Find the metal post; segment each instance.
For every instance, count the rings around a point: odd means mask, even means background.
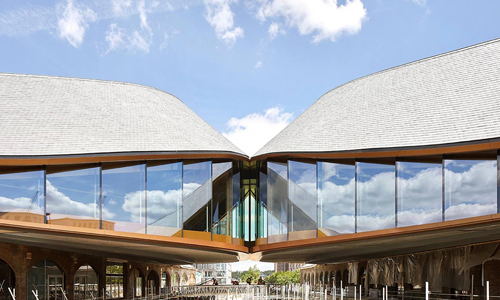
[[[389,300],[388,286],[386,284],[386,300]]]
[[[342,288],[343,284],[342,279],[340,282],[340,292],[341,296],[340,294],[341,300],[343,300],[343,286]]]
[[[362,298],[362,285],[360,285],[359,288],[359,300],[363,299]]]
[[[427,281],[425,284],[425,295],[426,293],[425,297],[425,300],[429,300],[429,284]]]
[[[473,300],[474,294],[474,275],[472,275],[472,279],[471,290],[471,295],[470,299]]]
[[[490,298],[489,282],[490,281],[486,281],[486,300],[489,300]]]
[[[356,290],[356,286],[354,286],[354,300],[356,300],[356,296],[357,292]]]
[[[382,300],[386,300],[385,297],[385,289],[383,286],[382,293]],[[426,300],[428,300],[427,298]]]

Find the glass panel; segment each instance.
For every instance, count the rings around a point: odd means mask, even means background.
[[[232,162],[227,162],[223,163],[212,163],[213,181],[213,201],[212,205],[213,209],[212,216],[212,233],[218,235],[231,236],[231,209],[233,202],[232,198],[233,194],[232,179],[232,169],[233,165]]]
[[[263,162],[261,168],[260,166],[259,175],[259,210],[258,215],[259,213],[258,224],[258,238],[267,238],[267,220],[268,216],[267,211],[267,165]]]
[[[355,233],[355,166],[323,162],[318,162],[318,188],[319,192],[318,215],[318,220],[319,236],[324,235],[329,236],[350,233]]]
[[[438,222],[442,221],[442,165],[440,164],[405,162],[397,162],[398,198],[398,209],[397,222],[398,227]]]
[[[74,300],[80,300],[97,298],[99,289],[98,285],[99,283],[98,277],[95,271],[88,265],[84,265],[79,268],[75,273],[74,280]]]
[[[174,163],[147,167],[147,221],[148,225],[146,233],[151,234],[169,236],[181,236],[182,222],[182,162],[176,162]]]
[[[188,237],[190,233],[185,231],[194,231],[210,233],[210,213],[211,209],[210,205],[212,192],[211,177],[211,164],[210,160],[205,162],[193,163],[184,163],[183,170],[183,220],[184,236]],[[204,239],[211,239],[209,235],[202,236],[197,234],[196,237],[200,237]]]
[[[497,161],[473,160],[444,160],[445,174],[445,220],[452,220],[497,213]]]
[[[27,222],[40,223],[44,223],[44,171],[34,171],[30,172],[26,172],[7,174],[0,174],[0,219],[4,219]]]
[[[15,283],[15,275],[13,271],[7,263],[0,259],[0,300],[12,300],[11,296],[9,292],[9,287],[12,291],[16,288]]]
[[[35,297],[32,291],[38,294],[38,300],[62,300],[62,295],[59,288],[63,287],[64,279],[64,275],[58,265],[52,261],[48,260],[42,260],[32,266],[28,273],[27,281],[28,293],[28,300],[35,300]]]
[[[288,190],[287,181],[288,176],[287,173],[287,163],[282,163],[268,162],[267,183],[268,199],[268,243],[286,241],[288,232],[287,223]]]
[[[161,278],[161,294],[166,294],[168,291],[168,286],[169,286],[167,274],[166,272],[163,272]]]
[[[128,232],[145,233],[145,164],[138,165],[120,168],[108,169],[102,169],[102,206],[102,229]]]
[[[310,238],[315,238],[317,235],[317,225],[316,221],[317,207],[317,179],[316,164],[306,163],[288,160],[289,180],[289,217],[289,240],[294,240]]]
[[[49,174],[50,169],[47,170],[46,183],[47,215],[48,222],[52,224],[68,226],[100,229],[99,194],[99,181],[100,167],[92,168]],[[110,213],[106,210],[102,215],[109,217]]]
[[[395,227],[395,165],[388,165],[368,163],[356,163],[357,171],[357,232],[361,232],[375,230],[391,228]]]
[[[106,267],[106,298],[123,298],[124,287],[123,268],[123,264],[112,263],[108,263]]]
[[[241,175],[238,164],[233,164],[233,172],[238,172],[233,175],[232,186],[233,190],[232,191],[232,204],[231,217],[232,227],[231,229],[232,233],[232,237],[239,240],[233,240],[234,243],[239,244],[241,237],[242,239],[241,222],[242,222],[241,217],[240,205],[241,197],[241,189],[240,191],[241,183]]]

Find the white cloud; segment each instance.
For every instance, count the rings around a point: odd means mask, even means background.
[[[126,49],[132,52],[140,51],[148,53],[153,42],[153,31],[149,25],[147,19],[147,11],[145,1],[141,0],[138,4],[137,9],[140,21],[140,30],[133,30],[130,34],[123,28],[121,28],[115,23],[109,25],[105,38],[108,45],[106,54],[112,51],[122,49]]]
[[[89,27],[88,23],[96,20],[97,16],[95,12],[91,9],[87,7],[79,6],[74,4],[73,0],[68,0],[65,7],[59,6],[61,12],[58,17],[58,30],[60,38],[67,39],[70,44],[76,48],[77,48],[82,44],[86,29]]]
[[[124,29],[119,27],[116,23],[114,23],[109,25],[107,32],[106,30],[106,35],[105,39],[108,44],[108,48],[106,53],[108,53],[114,50],[122,48],[126,46],[126,40],[127,38],[125,34],[125,30]]]
[[[19,197],[11,199],[6,197],[0,196],[0,203],[1,211],[4,212],[27,212],[32,211],[37,213],[42,212],[43,212],[43,207],[39,207],[37,203],[33,203],[31,210],[29,209],[31,205],[32,200],[30,198],[24,197]]]
[[[281,28],[280,24],[276,23],[277,22],[272,22],[268,29],[268,33],[269,37],[270,40],[274,40],[279,34],[283,35],[287,32]]]
[[[240,27],[234,27],[234,14],[231,9],[230,4],[238,2],[235,0],[204,0],[206,11],[205,18],[215,30],[216,36],[220,39],[224,41],[229,47],[233,46],[238,38],[243,38],[244,34],[244,30]]]
[[[289,124],[293,118],[293,114],[284,112],[282,108],[276,107],[266,109],[264,114],[254,113],[248,115],[240,119],[232,117],[227,124],[229,131],[222,134],[242,150],[249,155],[252,155],[261,148],[277,134]]]
[[[171,216],[172,213],[178,210],[178,208],[181,204],[182,198],[182,192],[181,188],[176,190],[163,191],[157,190],[147,191],[148,211],[148,220],[159,220],[161,221],[163,225],[170,225],[171,227],[175,227],[176,219],[176,215]],[[125,195],[125,199],[122,208],[125,211],[130,213],[130,222],[139,222],[141,217],[141,213],[144,209],[144,191],[137,191]],[[170,220],[161,220],[167,218]]]
[[[120,17],[125,15],[127,11],[131,8],[132,4],[132,1],[130,0],[114,0],[112,1],[113,5],[113,11],[115,15],[115,16]]]
[[[261,6],[258,9],[257,16],[261,21],[265,21],[270,18],[284,18],[285,24],[289,27],[295,27],[301,35],[305,35],[314,34],[313,39],[315,43],[328,39],[334,42],[337,37],[344,33],[349,34],[354,34],[361,30],[362,24],[366,17],[367,13],[361,0],[348,0],[342,5],[338,5],[336,0],[262,0]]]
[[[412,0],[412,1],[420,6],[426,6],[426,0]]]
[[[179,32],[177,29],[173,29],[171,33],[169,34],[166,30],[164,33],[164,37],[163,41],[160,46],[160,50],[163,50],[167,48],[169,44],[169,40],[175,36],[179,34]]]
[[[47,211],[53,214],[67,216],[71,217],[76,212],[78,212],[78,216],[90,218],[99,218],[98,210],[98,203],[82,203],[74,200],[69,197],[62,192],[57,188],[53,186],[51,182],[48,179],[46,182],[46,187]],[[110,212],[105,208],[103,208],[102,213],[103,219],[111,219],[116,215]]]
[[[255,64],[255,68],[258,68],[256,69],[263,67],[263,62],[261,61],[257,61],[256,66]]]

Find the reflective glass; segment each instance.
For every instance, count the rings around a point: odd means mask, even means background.
[[[442,221],[442,164],[404,162],[397,162],[397,188],[398,202],[397,223],[398,227],[431,223]]]
[[[47,218],[49,224],[98,229],[100,228],[99,219],[100,221],[99,202],[99,185],[100,167],[89,168],[71,171],[54,173],[50,173],[50,168],[47,169],[46,184]],[[109,211],[104,211],[103,216],[109,216]]]
[[[268,216],[267,207],[267,166],[264,162],[260,167],[259,174],[259,201],[258,210],[259,208],[258,215],[258,238],[267,238],[267,220]]]
[[[182,222],[182,162],[175,162],[173,163],[155,166],[148,166],[147,171],[147,233],[150,234],[170,236],[181,236]]]
[[[74,279],[74,300],[79,300],[92,299],[97,297],[99,293],[99,281],[97,273],[88,265],[83,265],[75,272]]]
[[[106,298],[123,298],[124,294],[124,279],[123,264],[109,262],[106,267]]]
[[[61,288],[64,288],[64,274],[58,265],[54,262],[50,260],[42,260],[33,265],[28,271],[27,282],[28,289],[27,300],[59,300],[63,299]],[[37,293],[38,297],[36,299],[33,292]]]
[[[5,174],[0,174],[0,219],[37,223],[44,223],[44,171],[34,171],[30,172],[25,172]]]
[[[268,243],[287,241],[288,227],[287,207],[288,205],[288,185],[287,180],[288,176],[287,163],[269,162],[267,163],[268,169],[267,173],[268,209]]]
[[[184,163],[183,170],[183,221],[184,237],[190,237],[190,231],[205,232],[209,235],[195,235],[195,237],[211,240],[210,230],[211,226],[210,226],[212,186],[211,175],[211,164],[210,160],[205,162],[189,163]]]
[[[452,220],[497,213],[497,161],[489,160],[444,160],[445,184],[445,220]]]
[[[391,228],[395,227],[395,165],[390,165],[367,163],[362,163],[356,162],[357,192],[357,232],[361,232],[375,230]]]
[[[106,169],[103,164],[102,177],[102,228],[108,230],[141,233],[145,233],[145,165],[141,164],[127,167]]]
[[[289,206],[289,222],[288,226],[289,232],[289,240],[294,240],[310,238],[315,238],[317,235],[317,225],[316,221],[317,207],[317,180],[316,163],[307,163],[289,160],[288,162],[289,178],[288,182]]]
[[[232,198],[233,194],[232,179],[232,162],[226,162],[222,163],[212,163],[212,184],[213,188],[212,215],[212,234],[218,235],[231,236],[231,210],[233,202]],[[215,236],[213,240],[216,240]]]
[[[355,166],[323,162],[318,162],[318,190],[319,194],[318,207],[318,221],[319,235],[324,235],[329,236],[355,232]]]

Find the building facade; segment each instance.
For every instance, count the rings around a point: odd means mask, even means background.
[[[9,297],[6,287],[16,288],[17,299],[24,300],[38,292],[40,300],[56,299],[51,290],[60,284],[70,300],[85,296],[86,290],[113,298],[128,298],[164,290],[169,286],[195,283],[194,270],[174,271],[179,265],[222,263],[250,259],[282,263],[316,263],[311,273],[303,273],[302,281],[332,283],[332,273],[347,273],[346,282],[363,285],[366,291],[384,284],[411,289],[418,287],[433,274],[433,289],[471,292],[474,284],[484,285],[485,275],[479,280],[471,281],[473,274],[492,274],[489,266],[497,265],[495,245],[500,239],[499,189],[500,111],[500,40],[494,40],[386,70],[351,81],[328,92],[251,158],[247,156],[172,95],[149,87],[125,83],[83,79],[11,74],[0,74],[0,264],[0,282],[7,282],[0,297]],[[390,280],[379,276],[390,268],[404,269],[413,259],[425,261],[406,268],[406,276],[394,271]],[[449,271],[444,275],[431,272],[437,266]]]
[[[275,263],[274,266],[274,271],[277,272],[282,272],[293,271],[291,272],[298,270],[306,264],[302,263]]]
[[[232,278],[232,269],[230,264],[224,263],[212,263],[210,264],[202,264],[196,265],[197,273],[201,274],[200,275],[199,284],[207,285],[213,284],[213,279],[215,279],[219,285],[231,284]]]

